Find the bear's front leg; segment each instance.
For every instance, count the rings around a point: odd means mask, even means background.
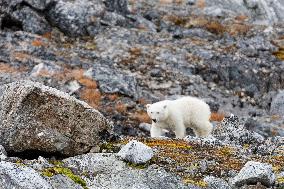
[[[175,132],[176,138],[183,139],[185,136],[186,129],[184,123],[182,121],[178,121],[175,126]]]
[[[162,130],[163,129],[157,126],[153,123],[151,127],[150,133],[151,137],[159,137],[163,134]]]

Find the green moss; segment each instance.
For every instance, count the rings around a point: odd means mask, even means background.
[[[64,175],[68,177],[76,183],[81,185],[84,189],[87,189],[86,184],[86,183],[82,178],[77,175],[76,175],[68,168],[63,167],[59,166],[55,166],[55,167],[48,168],[43,170],[42,173],[42,175],[47,177],[51,177],[55,175],[60,174]]]
[[[280,47],[278,51],[273,53],[273,55],[277,57],[278,59],[283,60],[284,60],[284,47],[281,47],[281,49]]]
[[[133,168],[138,169],[144,169],[148,167],[150,165],[148,163],[144,164],[134,164],[136,163],[127,162],[127,165]]]
[[[115,153],[119,151],[119,147],[114,145],[113,143],[104,143],[100,145],[100,152],[102,152],[113,153],[113,152]]]
[[[278,177],[277,180],[278,183],[283,184],[284,182],[284,177]]]
[[[209,185],[207,183],[202,180],[196,180],[198,181],[188,178],[186,179],[185,179],[182,181],[186,184],[192,184],[196,186],[202,187],[206,187]]]

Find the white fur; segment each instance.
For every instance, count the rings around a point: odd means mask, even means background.
[[[176,138],[185,138],[185,132],[187,127],[192,128],[194,132],[197,137],[204,137],[209,136],[213,128],[212,124],[209,122],[210,114],[211,114],[209,106],[203,101],[197,98],[193,97],[183,97],[176,100],[168,100],[162,101],[152,104],[146,104],[148,114],[152,120],[151,133],[151,137],[158,137],[163,134],[162,129],[171,129],[175,131]],[[152,121],[155,120],[156,122]]]

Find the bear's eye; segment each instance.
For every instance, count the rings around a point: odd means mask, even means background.
[[[159,112],[156,113],[159,114]]]
[[[152,111],[151,113],[153,113]]]

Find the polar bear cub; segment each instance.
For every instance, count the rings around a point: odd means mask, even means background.
[[[197,98],[193,97],[183,97],[176,100],[166,100],[162,101],[152,104],[147,104],[146,106],[148,114],[152,120],[152,124],[150,132],[152,137],[160,137],[163,133],[163,129],[170,129],[174,131],[177,138],[184,138],[186,133],[186,128],[192,128],[194,132],[197,137],[204,137],[209,136],[213,128],[213,127],[209,120],[211,114],[209,106],[203,101]]]

